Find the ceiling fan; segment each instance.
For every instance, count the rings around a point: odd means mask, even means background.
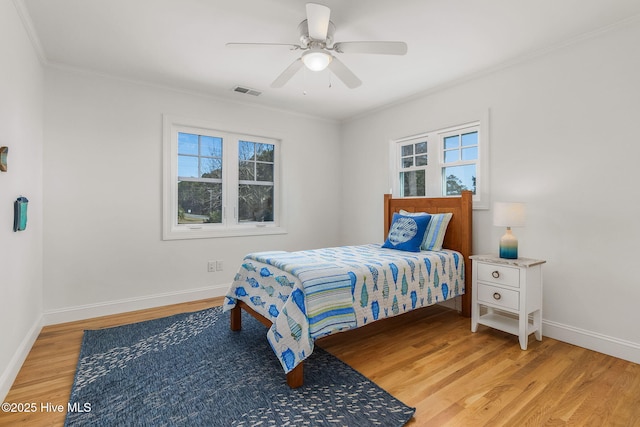
[[[330,20],[330,7],[314,3],[306,3],[306,10],[307,19],[301,22],[298,27],[300,35],[300,44],[266,43],[226,43],[230,47],[259,46],[284,46],[292,50],[299,50],[303,51],[302,55],[286,68],[271,84],[272,89],[282,87],[304,66],[313,71],[320,71],[328,68],[349,88],[356,88],[362,84],[360,79],[332,53],[360,53],[398,55],[404,55],[407,51],[407,43],[394,41],[377,41],[333,42],[333,37],[335,30],[335,25]]]

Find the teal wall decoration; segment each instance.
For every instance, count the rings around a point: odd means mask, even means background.
[[[28,201],[27,197],[19,196],[14,203],[14,221],[13,228],[14,232],[18,231],[22,231],[26,229],[27,219],[27,213]]]

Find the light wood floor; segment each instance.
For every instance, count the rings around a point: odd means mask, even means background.
[[[530,338],[528,351],[521,351],[516,337],[482,327],[476,335],[470,332],[470,321],[445,308],[431,307],[361,328],[321,339],[317,343],[374,381],[404,403],[418,408],[410,426],[640,426],[640,365],[607,356],[547,338],[540,342]],[[83,330],[114,326],[220,305],[223,300],[217,298],[65,324],[44,327],[5,401],[67,406],[80,348]],[[9,414],[0,412],[0,425],[63,426],[65,414],[39,411],[32,413]]]

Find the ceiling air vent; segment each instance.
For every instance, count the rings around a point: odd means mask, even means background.
[[[245,87],[239,86],[235,86],[233,89],[234,92],[238,92],[241,93],[256,96],[260,96],[261,92],[257,90]]]

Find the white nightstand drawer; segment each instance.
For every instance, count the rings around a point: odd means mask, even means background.
[[[490,264],[479,262],[478,265],[478,276],[477,280],[487,282],[516,287],[519,287],[520,283],[519,276],[520,272],[519,268],[505,266],[494,264]]]
[[[519,310],[519,292],[489,285],[479,283],[477,291],[478,293],[478,301],[492,306],[506,308],[514,310]]]

